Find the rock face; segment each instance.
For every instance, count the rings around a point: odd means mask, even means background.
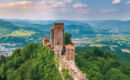
[[[61,68],[65,68],[69,69],[69,72],[71,76],[72,76],[74,80],[87,80],[84,74],[79,70],[75,64],[75,49],[74,45],[68,44],[70,45],[64,45],[64,23],[56,23],[55,22],[54,27],[51,28],[51,34],[50,41],[49,43],[49,39],[45,38],[43,40],[44,45],[46,45],[52,50],[55,52],[55,56],[58,57],[58,58],[60,62],[59,70],[61,70]]]

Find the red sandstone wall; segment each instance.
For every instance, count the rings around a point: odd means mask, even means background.
[[[75,50],[73,49],[66,49],[65,58],[68,60],[74,60],[75,56],[74,58],[75,54]]]
[[[64,44],[63,40],[64,42],[64,24],[62,23],[55,23],[54,26],[54,46],[58,45],[59,46],[63,46]]]

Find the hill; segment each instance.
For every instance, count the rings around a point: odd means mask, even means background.
[[[62,80],[60,73],[58,70],[58,69],[55,65],[54,57],[54,53],[51,51],[45,46],[43,48],[42,44],[40,45],[33,43],[31,43],[27,45],[24,48],[20,49],[16,49],[11,56],[7,57],[3,57],[2,55],[0,62],[0,80]]]
[[[16,49],[11,56],[6,57],[2,56],[0,60],[0,80],[62,80],[60,73],[58,69],[55,64],[56,62],[54,59],[54,52],[50,51],[45,45],[43,48],[42,44],[29,43],[31,44],[27,44],[24,48],[20,49],[21,48]],[[86,76],[89,80],[129,80],[130,78],[130,67],[127,66],[123,64],[116,59],[112,57],[111,53],[107,52],[104,52],[100,49],[96,47],[92,50],[91,50],[84,52],[76,51],[76,56],[75,60],[76,64],[80,69]],[[65,71],[64,77],[68,78],[68,79],[72,80],[72,78],[65,73],[68,73],[68,71]]]
[[[40,21],[18,20],[0,20],[0,42],[6,43],[10,42],[8,43],[20,43],[24,45],[22,46],[26,46],[23,44],[26,44],[32,42],[40,43],[42,39],[40,38],[43,37],[48,37],[48,38],[50,37],[49,32],[50,34],[50,29],[53,25],[54,22],[63,22],[67,23],[65,25],[65,32],[69,32],[72,33],[74,39],[75,38],[81,38],[86,37],[90,34],[95,34],[95,32],[93,28],[92,28],[90,24],[89,26],[86,22],[85,24],[77,21],[63,21],[65,20],[61,21]],[[16,33],[17,32],[16,36],[15,36],[11,34]],[[33,33],[35,34],[31,34],[31,32]],[[21,33],[22,32],[24,33]],[[24,35],[21,35],[22,34]]]
[[[15,26],[9,22],[8,22],[1,20],[0,21],[0,34],[5,34],[6,32],[6,34],[14,30],[17,30],[19,28]]]
[[[86,21],[86,23],[87,23],[94,26],[94,28],[107,31],[108,33],[121,34],[130,34],[130,20],[126,21],[118,20],[98,20],[100,21],[96,20],[98,21]]]

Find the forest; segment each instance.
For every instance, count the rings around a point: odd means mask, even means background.
[[[42,44],[29,43],[31,44],[27,44],[24,48],[21,49],[19,48],[14,51],[12,55],[7,57],[1,56],[0,63],[0,80],[62,80],[60,73],[58,69],[55,65],[54,54],[54,52],[50,51],[47,46],[44,46],[43,48]]]
[[[75,53],[77,53],[76,56],[76,61],[75,59],[76,64],[80,69],[86,76],[89,80],[130,80],[130,67],[120,62],[112,56],[110,52],[105,52],[99,48],[95,47],[93,50],[81,51],[82,52],[78,51]]]

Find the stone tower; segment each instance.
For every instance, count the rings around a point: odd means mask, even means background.
[[[54,51],[59,55],[61,55],[63,53],[64,39],[64,23],[55,23],[54,26]]]
[[[75,47],[72,45],[66,45],[66,48],[65,59],[70,60],[74,60],[75,58]]]
[[[54,27],[52,27],[51,30],[51,36],[50,34],[51,38],[50,37],[51,48],[53,51],[54,47]]]
[[[43,41],[43,45],[46,45],[49,41],[49,39],[48,38],[44,38]]]
[[[51,29],[50,34],[51,32],[50,37],[50,43],[48,38],[44,38],[43,41],[43,45],[47,45],[50,49],[54,51],[57,56],[64,56],[66,60],[74,60],[75,56],[74,58],[75,54],[75,49],[74,45],[64,45],[64,23],[54,23],[54,27],[52,27],[51,26],[50,31]]]

